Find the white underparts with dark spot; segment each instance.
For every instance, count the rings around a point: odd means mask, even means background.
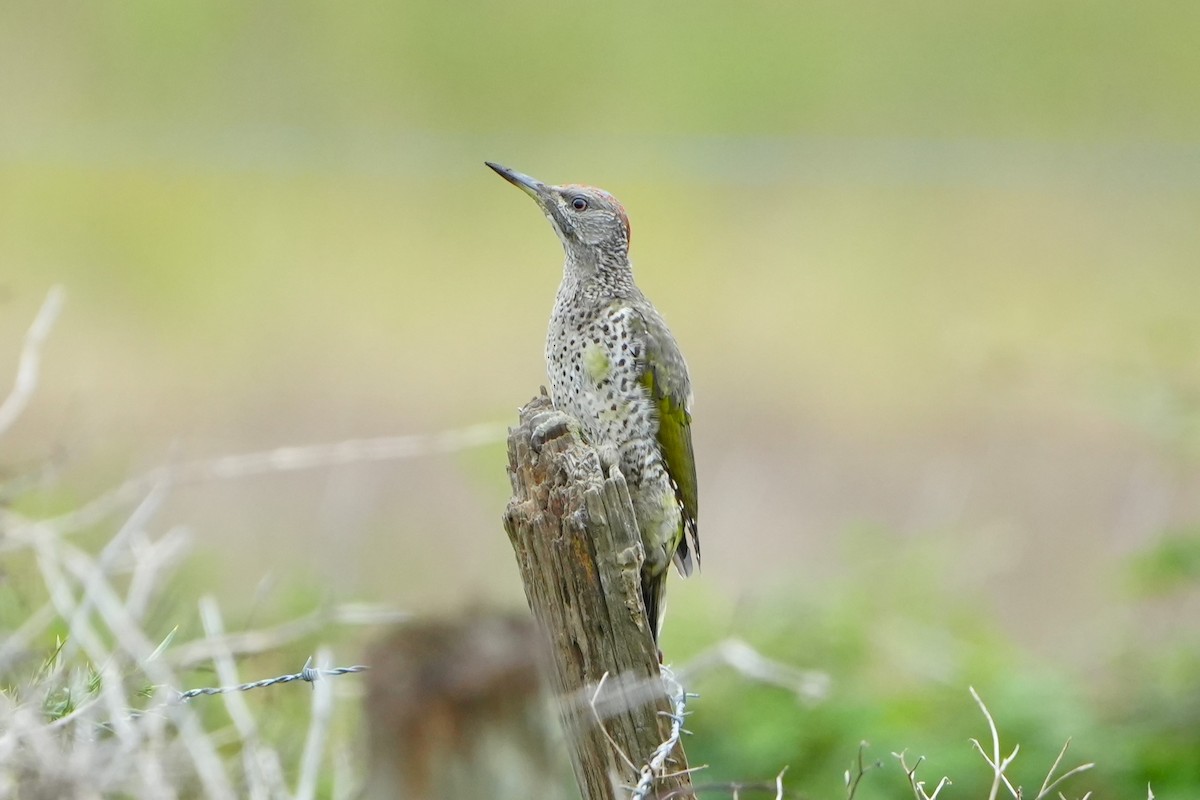
[[[578,419],[592,442],[599,447],[610,446],[619,454],[619,467],[628,484],[645,545],[648,571],[658,573],[669,565],[683,522],[674,484],[668,474],[657,439],[658,425],[656,406],[641,378],[646,342],[640,340],[633,323],[640,294],[627,299],[598,290],[595,285],[585,287],[567,277],[560,288],[550,322],[546,346],[548,376],[555,405]]]

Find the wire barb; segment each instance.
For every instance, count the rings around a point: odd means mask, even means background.
[[[675,749],[684,733],[683,722],[686,716],[686,702],[689,695],[675,677],[670,668],[663,666],[661,670],[662,678],[672,702],[673,712],[659,712],[663,716],[672,720],[669,736],[655,749],[648,762],[639,769],[639,781],[634,790],[630,800],[645,800],[653,785],[656,776],[662,772],[670,755]]]

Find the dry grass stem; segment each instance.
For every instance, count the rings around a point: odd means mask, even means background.
[[[906,761],[906,753],[903,751],[899,753],[892,753],[899,761],[903,770],[904,770],[915,800],[936,800],[943,788],[952,784],[951,780],[945,776],[940,779],[932,793],[928,793],[925,788],[925,782],[917,778],[917,769],[924,760],[924,756],[918,757],[916,762],[910,768]]]
[[[870,764],[866,763],[864,757],[869,744],[865,741],[861,741],[859,745],[857,755],[851,769],[844,772],[844,781],[847,791],[847,800],[853,800],[863,777],[869,769],[879,768],[882,764],[877,761]]]
[[[0,405],[0,435],[4,434],[13,424],[25,409],[38,384],[41,359],[41,349],[60,313],[66,295],[61,286],[55,285],[49,291],[33,321],[27,331],[19,357],[13,388]]]
[[[282,447],[269,450],[202,459],[161,466],[125,482],[71,512],[39,521],[37,525],[48,526],[65,535],[99,524],[130,504],[136,502],[160,484],[168,486],[245,478],[264,474],[322,468],[354,463],[404,460],[430,455],[455,452],[504,441],[508,428],[498,424],[479,424],[438,433],[358,439],[332,443]],[[31,532],[27,529],[35,523],[10,515],[8,537],[0,546],[0,552],[29,546]]]
[[[250,797],[255,800],[287,797],[288,793],[277,754],[261,741],[257,724],[242,694],[235,692],[221,693],[225,707],[238,733],[242,746],[241,750]],[[224,632],[224,625],[217,603],[210,595],[200,599],[199,607],[201,619],[207,637],[221,636]],[[236,685],[241,683],[233,655],[228,651],[219,649],[214,653],[213,661],[219,680],[226,685]]]
[[[333,686],[330,680],[319,677],[312,684],[313,688],[310,721],[300,762],[301,768],[295,795],[296,800],[312,800],[316,795],[320,769],[324,759],[324,750],[330,727],[334,705]],[[330,652],[323,648],[317,652],[316,660],[318,677],[328,667],[331,657]]]

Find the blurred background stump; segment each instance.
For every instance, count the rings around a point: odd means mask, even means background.
[[[550,674],[575,774],[586,800],[630,796],[621,786],[634,786],[652,754],[671,737],[671,706],[661,677],[658,651],[647,624],[640,589],[641,544],[627,487],[619,472],[604,476],[596,450],[585,444],[570,425],[544,428],[556,413],[544,392],[520,410],[520,424],[510,432],[508,444],[510,475],[514,494],[505,513],[505,527],[512,543],[531,610],[549,645]],[[646,796],[693,797],[683,748],[676,743]]]
[[[369,751],[365,800],[433,800],[437,798],[493,798],[497,800],[527,800],[532,797],[559,798],[573,795],[559,734],[547,703],[538,664],[540,638],[528,616],[481,612],[456,620],[432,620],[406,624],[371,648],[365,714]]]

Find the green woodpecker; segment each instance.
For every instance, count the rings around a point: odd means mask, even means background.
[[[692,394],[687,366],[675,340],[662,317],[635,284],[629,255],[630,227],[625,208],[610,194],[597,188],[578,185],[551,186],[503,166],[486,161],[489,167],[533,198],[553,226],[565,251],[563,275],[551,316],[545,354],[554,407],[576,418],[607,466],[618,466],[628,485],[645,552],[641,577],[643,601],[656,642],[663,614],[667,568],[672,560],[685,577],[700,563],[697,529],[697,483],[690,428]]]

